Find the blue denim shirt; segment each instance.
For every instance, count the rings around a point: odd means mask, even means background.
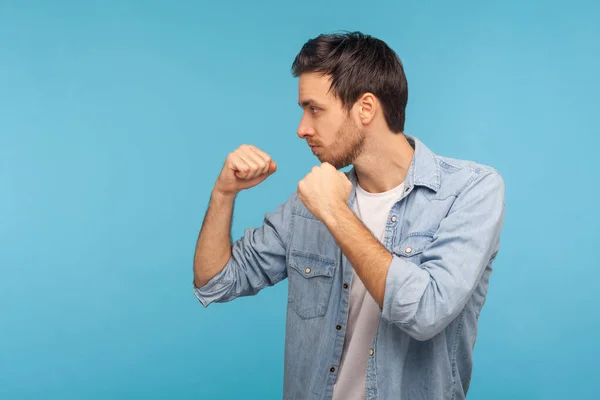
[[[368,355],[365,394],[367,399],[464,399],[470,384],[473,352],[478,328],[478,319],[486,297],[493,261],[498,252],[500,232],[504,217],[504,184],[500,175],[492,168],[471,162],[437,156],[415,137],[406,136],[416,150],[405,180],[405,191],[389,212],[384,246],[393,256],[388,272],[380,321]],[[295,193],[287,201],[265,217],[262,227],[246,230],[243,237],[233,243],[231,258],[223,270],[202,288],[193,287],[195,295],[205,307],[214,302],[226,302],[241,296],[252,295],[287,278],[288,282],[283,399],[330,399],[342,352],[348,312],[352,267],[326,227],[307,210]],[[353,204],[357,179],[353,168],[346,174],[354,185],[348,203]]]

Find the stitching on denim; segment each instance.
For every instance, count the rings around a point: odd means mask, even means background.
[[[460,318],[455,338],[454,343],[452,355],[452,370],[453,384],[451,400],[455,399],[456,383],[456,352],[458,344],[458,339],[462,330],[464,318],[464,310],[460,313]]]

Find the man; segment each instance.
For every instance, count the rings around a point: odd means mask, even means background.
[[[243,145],[229,155],[213,189],[210,203],[198,240],[194,262],[194,292],[204,306],[253,294],[288,277],[289,289],[286,327],[284,399],[464,399],[469,387],[478,318],[487,293],[492,263],[499,249],[499,238],[504,216],[504,183],[494,169],[474,163],[437,156],[416,138],[403,134],[408,87],[400,59],[383,41],[358,33],[322,35],[305,43],[291,67],[299,82],[299,103],[304,112],[297,132],[321,162],[298,183],[298,190],[273,212],[266,215],[262,227],[246,230],[244,236],[232,244],[229,237],[235,194],[263,182],[277,168],[269,155],[253,146]],[[347,174],[337,170],[350,164],[354,166]]]

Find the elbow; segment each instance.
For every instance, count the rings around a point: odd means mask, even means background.
[[[210,282],[214,278],[220,274],[222,274],[227,266],[231,261],[231,256],[227,261],[216,264],[209,264],[195,260],[193,264],[193,281],[194,285],[198,288],[202,288]]]
[[[430,317],[425,317],[417,313],[411,317],[406,318],[408,315],[396,315],[392,318],[388,318],[384,312],[382,316],[386,321],[404,332],[412,338],[418,341],[426,341],[431,339],[442,332],[448,324],[444,321],[438,319],[434,319]]]
[[[203,288],[208,282],[208,280],[200,277],[196,274],[194,274],[193,282],[195,287],[199,289]]]
[[[398,312],[401,310],[395,310],[396,312],[390,313],[388,321],[395,326],[403,331],[412,338],[418,341],[427,341],[442,333],[455,317],[455,312],[454,308],[435,311],[429,307],[423,308],[423,304],[416,303],[412,308],[402,310],[405,312]]]
[[[432,323],[422,323],[416,322],[408,326],[398,326],[412,338],[418,341],[427,341],[433,338],[439,334],[444,331],[444,327],[438,324]]]
[[[428,269],[406,262],[400,259],[395,259],[397,264],[389,269],[382,315],[387,321],[403,331],[412,338],[418,341],[427,341],[444,332],[446,328],[460,313],[466,302],[471,286],[466,283],[458,283],[456,279],[442,281],[429,273]]]
[[[193,283],[196,288],[201,288],[207,284],[209,280],[201,273],[202,269],[198,262],[194,260],[193,267]]]

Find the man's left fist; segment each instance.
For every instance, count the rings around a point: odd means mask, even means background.
[[[300,199],[310,212],[317,218],[325,223],[332,217],[336,208],[343,207],[348,207],[347,202],[352,189],[352,184],[348,179],[344,173],[339,171],[329,163],[325,162],[318,166],[313,167],[310,173],[305,176],[298,184],[298,194]]]

